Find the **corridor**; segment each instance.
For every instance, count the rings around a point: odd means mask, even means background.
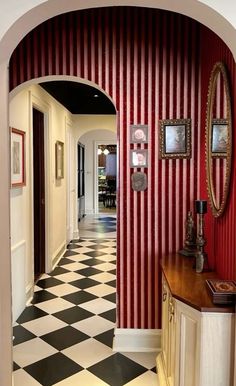
[[[120,353],[111,351],[116,318],[116,241],[114,237],[116,220],[115,216],[86,216],[80,227],[80,239],[72,240],[68,246],[67,250],[57,266],[50,275],[44,274],[37,283],[32,304],[27,307],[18,319],[14,327],[14,346],[13,350],[14,366],[14,386],[48,386],[52,385],[69,386],[157,386],[157,378],[155,366],[156,353]]]

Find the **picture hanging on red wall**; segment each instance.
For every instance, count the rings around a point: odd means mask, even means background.
[[[173,159],[180,158],[191,158],[191,119],[174,119],[172,120],[160,120],[160,158],[164,159],[167,158]]]
[[[131,125],[130,128],[130,143],[148,143],[148,125]]]
[[[17,129],[15,128],[11,128],[11,186],[14,187],[21,187],[25,185],[25,132]]]

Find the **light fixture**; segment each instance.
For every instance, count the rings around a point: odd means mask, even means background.
[[[111,152],[107,149],[109,148],[107,148],[103,145],[102,145],[98,147],[97,154],[100,155],[103,153],[105,155],[107,155]]]

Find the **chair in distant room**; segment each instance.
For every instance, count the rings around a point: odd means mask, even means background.
[[[107,208],[116,208],[116,180],[114,179],[110,179],[112,180],[107,180],[107,183],[106,194],[104,197],[104,206]]]

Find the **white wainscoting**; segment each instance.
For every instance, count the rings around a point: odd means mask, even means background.
[[[113,351],[128,352],[159,352],[161,349],[161,329],[126,329],[116,328],[115,330],[113,342]]]
[[[12,282],[12,310],[13,324],[23,311],[26,305],[26,294],[25,271],[25,263],[26,243],[25,239],[20,241],[11,248],[11,260]]]

